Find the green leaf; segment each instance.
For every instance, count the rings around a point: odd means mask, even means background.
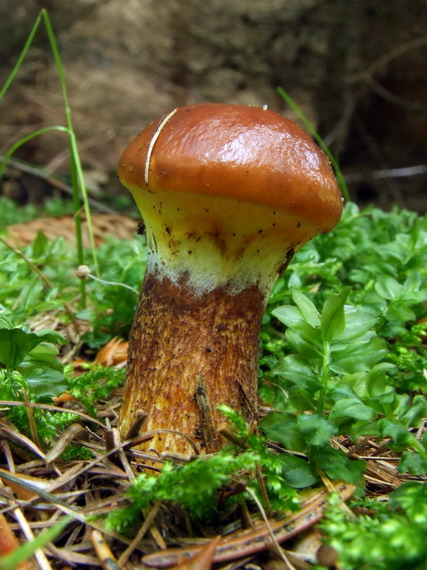
[[[53,345],[49,343],[42,342],[29,352],[25,360],[27,362],[37,363],[43,366],[48,366],[58,371],[63,371],[63,365],[57,357],[59,354],[59,350]]]
[[[321,359],[322,355],[321,348],[319,345],[319,341],[320,333],[319,329],[315,329],[306,323],[304,322],[298,327],[298,331],[291,329],[286,330],[286,337],[293,346],[295,350],[300,356],[308,361],[312,360]]]
[[[42,342],[47,343],[56,344],[60,344],[64,345],[67,344],[67,340],[59,333],[56,331],[46,329],[34,333]]]
[[[327,402],[333,405],[340,401],[344,399],[356,400],[360,401],[356,393],[353,388],[349,383],[349,376],[345,376],[345,380],[337,382],[334,387],[329,390],[326,397]]]
[[[399,297],[401,295],[403,287],[395,278],[388,276],[380,276],[377,280],[375,284],[375,289],[378,294],[382,297],[387,300],[392,300]]]
[[[320,318],[319,313],[313,302],[305,295],[300,291],[296,289],[292,289],[292,298],[295,303],[298,307],[307,323],[314,327],[318,327],[320,324]]]
[[[272,315],[288,327],[291,327],[304,321],[303,317],[299,309],[292,305],[283,305],[278,307],[272,311]]]
[[[385,385],[383,392],[379,392],[369,397],[369,402],[373,409],[380,413],[385,415],[390,414],[390,410],[394,412],[399,405],[400,398],[396,391],[393,387],[389,385]]]
[[[370,420],[374,419],[376,414],[373,409],[356,399],[345,398],[339,401],[332,407],[329,417],[331,422],[341,423],[349,419],[364,420]]]
[[[265,417],[260,423],[260,427],[265,433],[267,437],[273,441],[280,443],[287,449],[295,451],[300,451],[304,450],[306,446],[304,438],[297,426],[297,418],[292,414],[278,413],[272,412]]]
[[[312,366],[307,363],[307,360],[297,355],[291,354],[281,359],[274,367],[272,371],[276,375],[282,376],[296,385],[301,388],[309,390],[313,393],[322,387],[319,378],[319,374],[314,371]]]
[[[421,524],[424,526],[427,521],[427,486],[422,482],[404,482],[396,489],[390,493],[389,499],[389,503],[392,507],[396,507],[405,511],[409,519],[415,523]]]
[[[23,360],[27,353],[32,350],[32,349],[44,340],[33,333],[27,333],[21,329],[14,328],[16,329],[0,329],[0,363],[6,368],[15,369],[19,363]]]
[[[56,332],[46,330],[38,333],[28,333],[21,329],[0,329],[0,361],[6,368],[18,371],[24,376],[28,384],[31,396],[39,397],[56,396],[64,392],[67,388],[67,383],[63,371],[63,366],[57,357],[58,353],[57,348],[49,343],[54,342],[64,343],[65,339]]]
[[[359,421],[352,422],[350,429],[350,435],[352,440],[356,440],[361,437],[365,436],[376,437],[380,437],[380,431],[377,423],[370,420],[366,421],[359,420]]]
[[[324,445],[329,442],[331,436],[338,432],[337,427],[332,424],[323,416],[316,414],[307,415],[301,414],[298,418],[297,424],[300,431],[304,436],[309,445],[319,446]]]
[[[25,362],[19,366],[19,370],[26,378],[30,392],[30,395],[36,398],[42,398],[58,396],[66,391],[68,387],[66,377],[62,373],[47,365],[45,363],[41,366],[36,362]]]
[[[371,397],[379,396],[380,397],[386,392],[387,380],[387,373],[393,371],[396,366],[388,362],[380,362],[372,367],[367,373],[367,380],[366,384],[367,394]]]
[[[340,293],[329,297],[324,304],[320,319],[321,319],[321,328],[324,340],[328,342],[335,338],[337,338],[344,332],[346,323],[344,311],[344,306],[351,289],[350,287],[344,287]]]
[[[289,390],[288,388],[289,402],[293,409],[302,410],[313,410],[316,405],[316,395],[309,391],[305,389],[303,389],[297,385],[293,385]],[[285,412],[289,407],[284,410]]]
[[[36,236],[34,240],[32,241],[31,246],[32,251],[31,252],[31,258],[36,259],[41,257],[45,255],[49,246],[50,242],[46,236],[42,231],[38,231]]]
[[[272,315],[277,318],[288,327],[286,335],[290,342],[295,342],[296,346],[303,345],[305,345],[305,349],[312,353],[313,349],[318,350],[321,345],[321,337],[319,329],[311,325],[310,323],[301,312],[300,308],[289,305],[282,305],[272,311]],[[297,349],[298,352],[304,351],[303,346]],[[308,303],[312,303],[304,296],[303,296]],[[296,296],[298,297],[298,292]]]
[[[9,329],[3,327],[0,331],[0,362],[5,368],[14,369],[22,362],[26,355],[43,342],[58,343],[64,344],[66,341],[60,334],[48,330],[35,333],[28,333],[21,329],[17,328]]]
[[[411,451],[406,451],[402,453],[401,459],[399,465],[399,472],[422,476],[427,474],[427,460],[419,455],[417,452]]]
[[[314,484],[318,481],[318,478],[310,465],[304,458],[286,454],[282,454],[279,456],[283,467],[283,475],[287,482],[294,488],[300,489],[308,487]]]
[[[404,414],[399,417],[400,421],[402,421],[408,427],[417,427],[423,418],[427,417],[427,401],[425,395],[418,395],[413,398],[410,406],[406,410]]]
[[[330,479],[339,479],[349,483],[360,484],[366,465],[363,460],[351,460],[341,451],[327,446],[319,448],[313,448],[310,452],[310,459],[319,471],[325,472]]]
[[[397,299],[389,303],[387,307],[387,318],[391,321],[401,321],[405,322],[410,321],[414,321],[416,318],[415,311],[410,307],[417,303],[417,301],[413,300]]]
[[[406,294],[408,292],[417,295],[423,286],[423,280],[420,271],[412,271],[407,277],[404,282],[403,287]]]
[[[383,358],[386,353],[386,346],[384,341],[378,337],[372,336],[369,341],[356,343],[342,347],[334,347],[333,357],[329,367],[336,373],[351,374],[358,372],[368,371]]]
[[[407,428],[396,422],[391,421],[385,418],[378,421],[378,426],[380,433],[381,438],[385,438],[389,437],[393,440],[392,449],[400,451],[410,446],[413,441],[414,436],[409,432]]]
[[[347,312],[345,312],[345,329],[339,338],[340,342],[354,340],[362,336],[369,331],[372,331],[378,319],[369,313],[363,311],[360,309],[352,308]]]

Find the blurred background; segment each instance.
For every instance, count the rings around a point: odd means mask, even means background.
[[[148,122],[177,106],[206,101],[267,106],[295,120],[295,116],[276,91],[279,86],[285,89],[315,126],[340,163],[353,200],[364,206],[372,203],[388,211],[394,204],[424,213],[427,199],[427,0],[76,0],[67,3],[62,0],[0,0],[0,75],[2,85],[17,60],[40,9],[46,7],[51,18],[65,70],[74,124],[91,196],[105,204],[126,206],[127,194],[116,180],[116,163],[121,150]],[[59,81],[45,31],[42,26],[19,74],[0,105],[0,154],[33,130],[66,122]],[[31,140],[16,153],[17,158],[66,180],[69,168],[66,136],[59,133],[50,133]],[[1,193],[19,202],[39,201],[58,190],[44,178],[36,178],[10,166],[1,185]]]

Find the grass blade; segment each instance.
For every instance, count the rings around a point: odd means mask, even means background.
[[[67,515],[53,526],[40,532],[35,539],[20,546],[20,547],[4,557],[0,557],[0,570],[15,570],[19,564],[30,558],[36,551],[44,547],[61,533],[64,528],[73,520],[72,516]]]
[[[338,163],[326,144],[316,130],[314,126],[305,115],[297,104],[283,88],[279,87],[277,90],[279,94],[289,106],[297,115],[310,135],[311,135],[326,155],[333,167],[339,185],[346,202],[351,200],[350,199],[348,188]]]

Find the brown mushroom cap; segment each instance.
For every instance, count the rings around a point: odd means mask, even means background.
[[[158,190],[232,198],[277,209],[307,222],[321,234],[335,227],[342,213],[342,197],[336,183],[332,169],[325,155],[305,132],[289,120],[274,112],[255,107],[236,105],[205,103],[178,108],[159,130],[160,119],[153,122],[134,139],[122,154],[119,161],[119,176],[123,184],[133,189]]]

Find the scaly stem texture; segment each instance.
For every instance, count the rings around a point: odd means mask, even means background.
[[[217,450],[221,445],[216,429],[222,418],[216,408],[220,404],[227,404],[250,420],[257,417],[258,411],[257,381],[259,329],[265,303],[264,296],[255,285],[236,294],[230,294],[223,286],[196,298],[190,293],[185,281],[175,285],[167,278],[148,273],[144,281],[130,337],[127,379],[124,392],[120,423],[122,435],[126,434],[141,410],[149,415],[143,430],[169,429],[184,433],[197,443],[202,453]],[[147,445],[158,452],[167,451],[189,453],[191,448],[185,438],[176,434],[160,433]]]

